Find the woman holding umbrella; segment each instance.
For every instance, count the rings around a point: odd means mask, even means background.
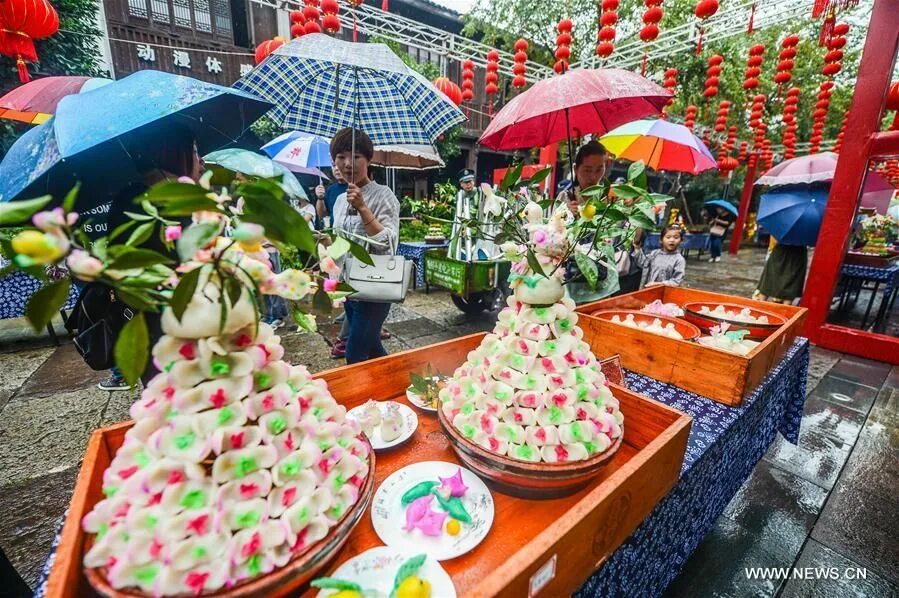
[[[399,227],[399,202],[390,188],[370,180],[368,176],[369,163],[374,154],[374,146],[367,134],[360,130],[345,128],[336,133],[331,142],[330,149],[335,169],[340,171],[348,185],[345,193],[339,196],[334,206],[332,226],[338,232],[353,238],[363,237],[368,240],[368,251],[373,254],[387,254],[394,250],[398,241]],[[350,298],[344,304],[349,331],[346,344],[346,361],[351,364],[386,355],[386,351],[381,342],[381,328],[389,312],[390,304],[354,300]]]
[[[730,226],[734,219],[736,210],[734,206],[725,200],[717,199],[705,203],[705,207],[708,212],[707,223],[709,227],[709,239],[710,255],[709,262],[720,262],[724,239]]]
[[[580,192],[584,189],[598,184],[605,174],[607,159],[607,150],[602,144],[595,140],[591,140],[579,148],[576,155],[574,165],[574,185],[558,194],[557,200],[566,202],[572,214],[578,214],[580,207],[584,202]]]

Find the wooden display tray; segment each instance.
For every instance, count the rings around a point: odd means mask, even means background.
[[[687,288],[660,285],[582,305],[576,309],[581,316],[579,323],[584,331],[584,336],[599,360],[618,353],[623,367],[682,388],[727,405],[738,406],[780,360],[802,329],[807,310],[803,308],[753,300],[740,297]],[[729,303],[766,310],[785,317],[787,322],[745,357],[694,342],[674,339],[608,322],[588,315],[592,312],[602,309],[639,309],[655,300],[682,305],[694,301],[703,301]]]
[[[898,263],[899,258],[899,254],[877,255],[851,251],[846,254],[844,263],[848,265],[854,265],[879,268],[887,268]]]
[[[610,462],[586,488],[566,498],[537,501],[520,499],[494,492],[495,518],[492,530],[478,547],[466,554],[442,564],[452,578],[459,596],[560,596],[572,593],[634,530],[678,481],[692,418],[646,397],[613,385],[626,421],[624,443]],[[410,383],[408,372],[422,372],[428,363],[438,371],[450,374],[480,342],[485,334],[478,334],[323,372],[315,376],[326,380],[334,397],[349,409],[370,399],[406,401],[405,390]],[[102,476],[131,422],[97,430],[91,437],[49,576],[46,597],[73,598],[92,595],[82,572],[81,557],[85,536],[80,527],[81,518],[101,497]],[[440,430],[436,416],[419,411],[419,426],[410,442],[394,450],[378,453],[375,480],[376,488],[393,472],[415,462],[437,460],[458,463],[445,435]],[[369,510],[327,572],[353,556],[382,543],[374,532]],[[546,584],[533,587],[542,578]]]

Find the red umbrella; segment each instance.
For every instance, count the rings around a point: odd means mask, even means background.
[[[515,97],[499,111],[481,137],[479,143],[493,149],[505,150],[540,147],[577,135],[595,134],[601,135],[625,123],[659,113],[673,93],[631,71],[610,68],[606,69],[572,69],[564,74],[539,81],[528,90]]]
[[[32,124],[39,124],[47,120],[55,113],[58,102],[65,96],[95,89],[112,82],[108,79],[79,76],[57,76],[37,79],[16,88],[0,98],[0,118],[16,120]]]

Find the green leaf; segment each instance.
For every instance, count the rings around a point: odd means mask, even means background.
[[[135,221],[149,221],[154,219],[153,217],[146,214],[142,214],[134,212],[125,211],[124,214],[128,216],[131,219]],[[147,203],[146,201],[141,203]],[[146,205],[151,205],[150,203]]]
[[[186,262],[192,259],[194,255],[197,251],[210,244],[221,232],[221,227],[219,223],[211,222],[204,222],[206,223],[193,224],[184,230],[176,243],[177,252],[179,257],[182,262]]]
[[[617,198],[624,199],[631,199],[641,197],[644,191],[634,186],[626,184],[619,184],[617,185],[612,185],[611,190]]]
[[[346,254],[350,249],[350,242],[343,237],[337,237],[332,244],[327,250],[327,255],[336,260]]]
[[[226,278],[224,282],[228,300],[232,308],[236,306],[237,303],[240,299],[242,294],[243,288],[239,280],[233,277],[231,278]]]
[[[125,380],[132,386],[136,385],[144,371],[149,357],[149,336],[145,318],[143,312],[138,312],[124,325],[114,346],[114,355],[116,364]]]
[[[607,181],[603,181],[599,184],[590,186],[582,190],[581,193],[584,197],[595,199],[601,199],[605,197],[609,189],[609,185]]]
[[[610,207],[609,208],[598,210],[599,213],[603,214],[604,218],[611,222],[620,222],[626,220],[628,217],[624,212],[616,208]]]
[[[156,207],[149,201],[145,199],[145,200],[141,201],[140,204],[144,211],[151,217],[158,217],[159,213]]]
[[[52,196],[47,195],[36,199],[0,203],[0,226],[9,226],[25,224],[31,217],[45,206],[52,200]]]
[[[454,497],[444,498],[436,489],[431,493],[433,494],[443,510],[447,512],[451,517],[465,523],[470,523],[472,520],[463,503],[460,498]]]
[[[397,589],[406,579],[417,574],[427,558],[427,554],[420,554],[411,558],[401,565],[396,574],[394,581],[393,593],[395,593]]]
[[[132,220],[123,223],[116,227],[108,237],[108,240],[114,240],[129,229],[137,223]]]
[[[65,303],[69,293],[71,280],[67,277],[42,287],[30,297],[26,306],[25,315],[36,332],[41,332]]]
[[[672,196],[659,193],[649,193],[648,195],[653,203],[657,203],[668,202],[674,199]]]
[[[500,185],[500,190],[504,192],[507,190],[520,180],[524,165],[523,163],[519,163],[517,166],[507,171]]]
[[[353,257],[365,264],[372,266],[374,266],[374,262],[366,249],[361,245],[351,240],[347,240],[350,245],[349,251]]]
[[[150,221],[142,224],[135,229],[130,236],[126,244],[130,246],[134,246],[141,245],[149,239],[153,232],[155,225],[155,221]]]
[[[632,182],[645,172],[645,163],[641,160],[637,160],[639,161],[634,162],[628,167],[627,176],[627,181]]]
[[[580,270],[591,289],[596,290],[596,287],[598,279],[598,269],[595,262],[585,254],[576,251],[574,254],[576,264]]]
[[[634,226],[646,229],[653,229],[655,225],[654,221],[642,213],[640,212],[632,212],[628,218],[628,221]]]
[[[173,293],[169,304],[173,312],[173,314],[179,322],[196,290],[203,267],[198,267],[183,275]]]
[[[119,286],[115,291],[118,298],[132,308],[139,311],[147,311],[152,312],[157,310],[153,298],[150,294],[151,290],[147,289],[136,288],[126,289]]]
[[[316,243],[310,228],[303,217],[289,205],[280,199],[263,182],[241,185],[237,191],[243,198],[245,203],[243,220],[260,224],[265,228],[267,236],[274,240],[291,244],[296,248],[311,254],[316,254]]]
[[[107,250],[109,239],[104,237],[101,237],[92,243],[90,247],[92,252],[96,257],[102,261],[106,261],[108,257],[108,250]]]
[[[154,265],[173,263],[173,260],[158,252],[146,249],[133,249],[119,255],[109,264],[108,268],[115,270],[125,270],[143,268]]]
[[[74,208],[77,197],[80,190],[81,183],[79,181],[73,188],[69,190],[64,199],[62,205],[63,210],[67,213],[71,212]]]
[[[331,314],[333,307],[332,300],[324,290],[322,287],[319,287],[313,296],[312,302],[314,310],[319,313],[326,314]]]
[[[548,175],[552,172],[552,168],[553,167],[549,166],[536,172],[529,180],[529,185],[538,185],[546,179]]]
[[[310,583],[311,586],[321,589],[332,589],[340,591],[347,590],[361,592],[362,588],[359,584],[352,582],[334,578],[325,577],[314,580]]]
[[[401,505],[406,506],[412,502],[431,493],[433,489],[439,485],[439,482],[431,480],[425,480],[416,484],[407,490],[401,497]]]
[[[596,264],[606,269],[606,276],[597,286],[595,290],[599,295],[597,299],[607,297],[618,291],[620,288],[618,273],[613,260],[608,263],[603,261]]]
[[[548,278],[532,249],[528,247],[526,256],[528,265],[535,274]]]
[[[202,198],[208,199],[207,197],[208,191],[199,185],[191,183],[185,183],[174,181],[163,181],[152,186],[146,193],[139,197],[140,201],[148,201],[159,206],[164,206],[170,202],[182,200],[198,200]]]
[[[317,332],[317,325],[315,317],[302,311],[299,309],[294,309],[292,312],[293,319],[299,327],[308,332],[313,333]]]

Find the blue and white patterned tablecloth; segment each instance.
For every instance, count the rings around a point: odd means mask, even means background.
[[[41,288],[41,282],[24,272],[16,271],[0,279],[0,320],[24,316],[27,303],[31,296]],[[73,308],[77,299],[78,291],[73,284],[63,309],[69,310]],[[4,265],[0,258],[0,268]]]
[[[431,244],[423,242],[401,242],[398,247],[397,253],[402,256],[413,260],[415,264],[416,287],[424,286],[425,282],[424,256],[426,252],[432,249],[448,248],[450,242],[437,243]]]
[[[586,582],[578,592],[577,596],[657,596],[670,584],[769,447],[778,431],[790,442],[797,443],[805,399],[809,360],[809,342],[805,339],[798,339],[758,388],[746,399],[741,407],[728,407],[679,388],[632,372],[626,374],[628,387],[690,415],[693,419],[679,481],[637,529]],[[52,564],[59,538],[58,532],[48,559],[44,566],[35,598],[43,598],[47,574]]]
[[[679,482],[637,529],[581,587],[577,596],[658,596],[675,579],[688,559],[767,450],[779,430],[789,442],[797,443],[805,398],[809,359],[809,342],[800,338],[763,382],[740,407],[735,408],[716,403],[679,388],[633,373],[626,373],[629,387],[692,416],[693,420]]]
[[[853,264],[844,264],[841,270],[841,274],[846,277],[881,282],[885,283],[883,291],[884,298],[889,298],[892,292],[899,284],[899,264],[895,264],[887,267],[865,266]]]

